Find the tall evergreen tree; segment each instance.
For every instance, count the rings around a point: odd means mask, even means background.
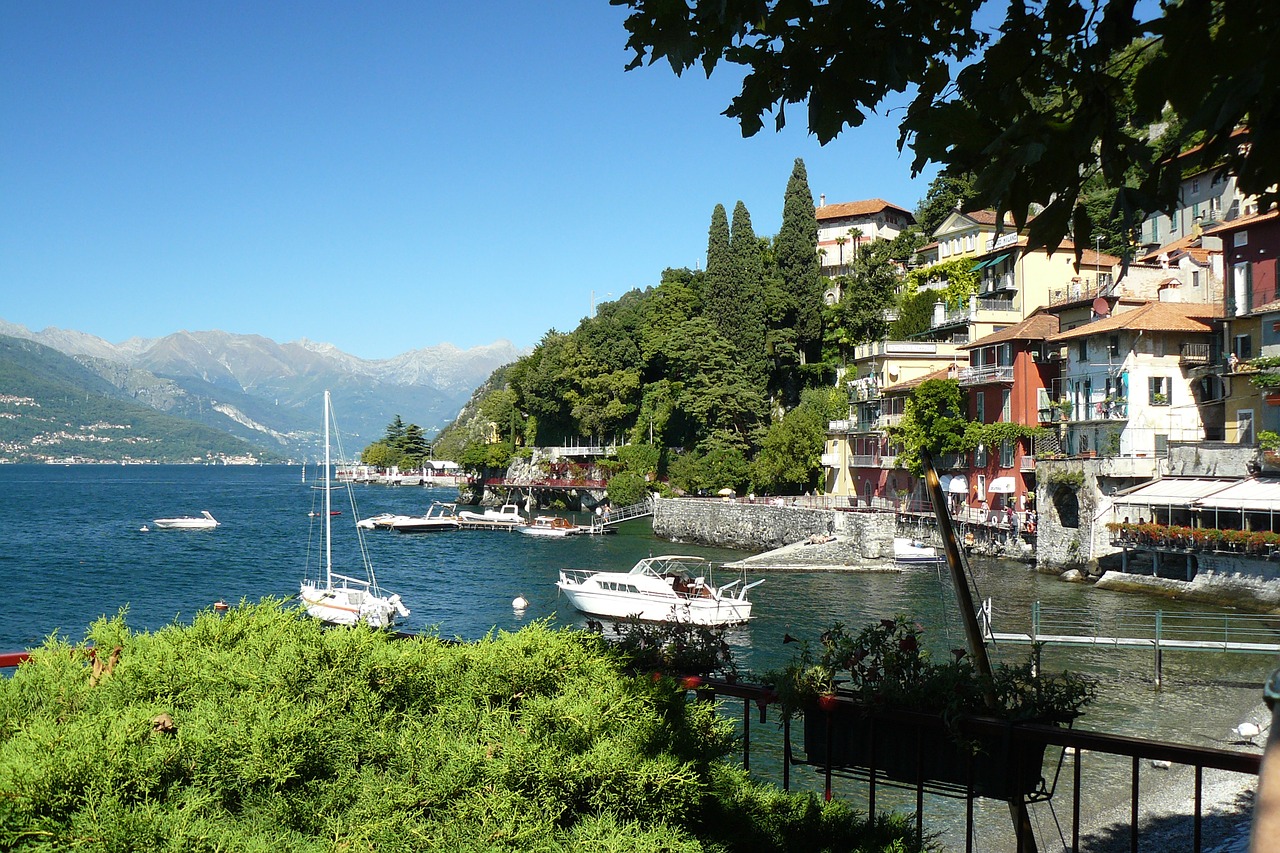
[[[822,341],[822,298],[819,260],[817,254],[817,223],[812,194],[807,181],[807,172],[802,159],[797,158],[786,189],[781,227],[774,242],[774,252],[784,292],[783,316],[774,319],[784,331],[788,325],[792,328],[801,363],[806,363],[808,357],[819,355]]]
[[[753,228],[749,212],[740,199],[736,205],[732,220],[730,247],[734,285],[730,290],[734,305],[733,310],[715,319],[727,336],[735,345],[747,376],[763,386],[768,373],[765,355],[765,309],[764,286],[765,272],[762,248]]]
[[[730,249],[730,232],[728,216],[723,204],[717,204],[713,211],[710,226],[708,240],[706,273],[703,278],[702,302],[707,316],[715,318],[734,308],[732,301],[726,294],[731,285],[730,279],[732,275],[732,257]]]

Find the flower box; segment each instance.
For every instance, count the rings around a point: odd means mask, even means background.
[[[950,730],[940,715],[907,712],[870,714],[855,704],[841,703],[830,711],[815,707],[804,712],[804,747],[807,763],[838,768],[856,768],[869,773],[873,764],[877,779],[914,786],[918,783],[962,795],[968,791],[971,771],[973,795],[1003,800],[1020,799],[1043,789],[1043,766],[1045,745],[1019,741],[1007,736],[982,735],[968,740]],[[830,725],[830,751],[828,755],[828,725]]]

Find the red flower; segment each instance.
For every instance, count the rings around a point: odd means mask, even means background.
[[[681,687],[686,690],[693,690],[699,688],[703,682],[702,678],[698,676],[685,676],[681,681]]]
[[[825,711],[830,712],[837,708],[839,704],[837,697],[833,694],[823,694],[818,697],[817,702],[819,708]]]

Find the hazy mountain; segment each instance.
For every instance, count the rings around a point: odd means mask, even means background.
[[[283,457],[262,450],[219,430],[164,413],[129,399],[126,393],[78,361],[51,348],[28,340],[0,335],[0,439],[0,461],[53,461],[62,460],[159,461],[174,462],[242,460],[274,461]]]
[[[232,334],[220,331],[180,332],[155,339],[135,338],[118,345],[84,333],[51,328],[37,332],[0,320],[0,334],[35,341],[72,357],[131,400],[169,414],[202,423],[286,456],[311,456],[319,451],[322,391],[332,390],[336,413],[350,456],[378,437],[395,416],[420,425],[429,436],[450,422],[473,392],[498,367],[522,355],[508,340],[466,350],[447,344],[419,349],[386,360],[365,360],[326,344],[305,340],[280,344],[262,336]]]

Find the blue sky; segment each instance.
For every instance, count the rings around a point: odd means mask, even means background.
[[[551,328],[569,331],[599,302],[658,282],[663,268],[702,265],[712,207],[745,201],[758,234],[776,233],[793,159],[804,158],[813,194],[834,202],[880,197],[913,210],[933,173],[910,179],[910,156],[896,151],[896,117],[876,118],[823,148],[802,127],[803,109],[789,109],[790,128],[743,140],[737,123],[720,115],[735,90],[731,68],[706,81],[699,71],[677,79],[665,65],[626,72],[624,12],[603,0],[339,3],[49,2],[0,4],[0,318],[38,330],[50,326],[86,331],[112,341],[207,329],[329,342],[357,356],[378,359],[445,341],[466,348],[503,338],[531,347]]]

